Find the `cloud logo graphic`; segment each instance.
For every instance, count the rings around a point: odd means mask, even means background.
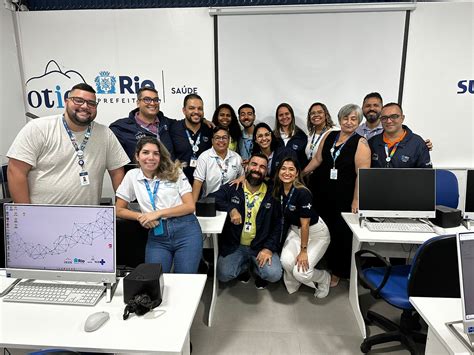
[[[43,74],[29,78],[26,82],[27,100],[31,112],[37,115],[41,115],[59,113],[58,109],[63,109],[65,99],[70,88],[77,84],[86,82],[82,74],[75,70],[71,70],[63,71],[55,60],[50,60],[46,66]]]

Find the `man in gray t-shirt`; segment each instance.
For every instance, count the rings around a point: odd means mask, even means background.
[[[128,163],[129,159],[115,136],[109,128],[93,121],[97,114],[97,103],[94,88],[82,82],[72,88],[66,100],[64,114],[35,119],[24,126],[15,139],[7,154],[9,158],[8,171],[9,190],[13,201],[17,203],[34,203],[55,204],[96,205],[100,203],[104,172],[108,171],[115,191],[124,177],[123,166]]]

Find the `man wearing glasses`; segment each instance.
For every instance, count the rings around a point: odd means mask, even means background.
[[[111,130],[103,125],[93,122],[97,114],[97,103],[94,89],[87,84],[82,83],[74,86],[70,91],[65,103],[65,112],[60,115],[44,117],[33,120],[24,126],[15,139],[7,154],[9,158],[8,177],[10,193],[14,202],[19,203],[94,205],[99,204],[102,191],[103,177],[106,169],[109,173],[115,191],[124,177],[123,166],[128,163],[129,159]]]
[[[116,136],[132,162],[134,159],[134,153],[136,145],[139,139],[145,136],[153,136],[163,143],[170,153],[173,160],[174,158],[174,151],[172,141],[169,132],[171,120],[160,111],[160,101],[157,90],[151,87],[141,87],[137,93],[137,107],[129,113],[128,117],[117,120],[109,126]]]
[[[380,115],[380,119],[383,128],[383,132],[375,136],[368,141],[372,152],[371,167],[380,168],[432,168],[432,165],[428,148],[425,142],[420,136],[413,133],[407,126],[403,125],[405,117],[402,109],[400,105],[396,103],[389,103],[383,106]]]

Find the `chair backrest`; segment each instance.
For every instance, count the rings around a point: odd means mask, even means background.
[[[446,235],[432,238],[425,242],[418,250],[414,258],[409,275],[408,286],[408,295],[420,297],[440,297],[455,298],[460,297],[460,292],[456,237],[455,235]]]
[[[453,208],[457,208],[459,200],[459,191],[458,182],[455,174],[448,170],[436,169],[436,205],[441,205]]]

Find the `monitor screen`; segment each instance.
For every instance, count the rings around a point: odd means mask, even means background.
[[[465,201],[464,218],[467,219],[474,220],[474,170],[467,170],[466,190],[465,197]]]
[[[359,216],[364,217],[390,217],[394,218],[398,217],[409,218],[435,218],[436,200],[435,191],[436,187],[435,180],[435,169],[382,169],[372,168],[372,169],[359,169]]]
[[[49,205],[15,204],[4,204],[5,257],[5,265],[8,277],[53,280],[108,282],[115,282],[115,206],[83,206]]]
[[[463,322],[470,321],[471,325],[474,326],[474,232],[468,233],[459,233],[458,240],[458,260],[460,279],[460,285],[463,308]],[[470,332],[474,334],[474,329]]]

